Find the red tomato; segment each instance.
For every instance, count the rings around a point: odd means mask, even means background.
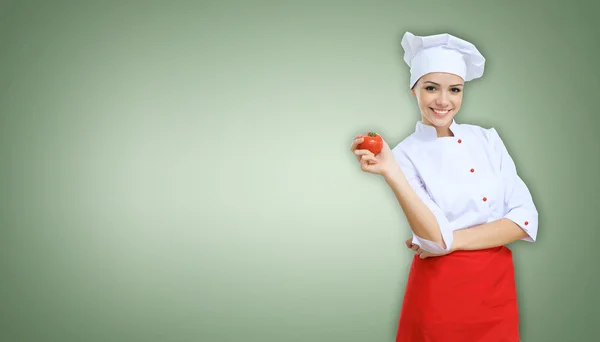
[[[376,155],[380,153],[382,149],[383,145],[383,141],[380,135],[376,133],[372,132],[368,132],[367,135],[363,136],[363,142],[358,145],[357,149],[366,149],[370,151],[374,154]]]

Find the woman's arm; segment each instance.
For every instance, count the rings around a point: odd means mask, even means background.
[[[533,242],[537,239],[538,223],[538,212],[528,188],[517,172],[515,164],[502,140],[494,128],[487,130],[488,138],[495,155],[505,189],[503,199],[505,214],[502,218],[492,222],[454,231],[452,250],[475,250],[502,246],[520,240]]]
[[[454,231],[454,240],[452,250],[476,250],[496,247],[505,245],[525,238],[529,235],[523,229],[510,219],[504,218],[488,223]]]
[[[492,128],[488,130],[488,140],[492,145],[500,171],[504,186],[504,195],[505,215],[502,217],[511,221],[518,226],[526,233],[521,239],[529,242],[536,242],[539,222],[538,212],[528,187],[518,174],[516,166],[503,141],[495,129]]]
[[[407,140],[397,146],[392,151],[384,140],[383,149],[376,157],[371,151],[364,149],[358,149],[359,144],[364,140],[358,134],[351,145],[351,150],[355,153],[363,171],[381,175],[392,190],[406,217],[417,245],[421,247],[428,252],[441,255],[450,252],[453,240],[453,230],[449,221],[441,209],[430,196],[411,159],[404,148]]]
[[[421,238],[434,242],[444,249],[447,249],[439,222],[428,206],[424,203],[406,178],[398,164],[394,163],[390,169],[382,175],[386,182],[392,190],[406,217],[409,225],[414,234]]]

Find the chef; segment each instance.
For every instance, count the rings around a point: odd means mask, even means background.
[[[505,245],[519,240],[533,242],[537,239],[538,213],[529,190],[517,173],[516,166],[496,129],[458,122],[455,118],[461,107],[466,82],[483,76],[485,59],[472,43],[449,34],[418,36],[406,31],[401,44],[404,50],[404,60],[410,69],[410,90],[421,114],[413,132],[392,149],[384,142],[383,150],[378,155],[356,148],[363,140],[360,135],[356,136],[351,147],[363,171],[381,175],[395,195],[412,231],[412,238],[406,241],[407,247],[415,251],[401,308],[396,340],[410,342],[519,341],[519,325],[512,253]]]

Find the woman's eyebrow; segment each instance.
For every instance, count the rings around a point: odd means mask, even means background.
[[[429,83],[439,86],[441,85],[432,81],[426,81],[423,83]],[[463,86],[465,85],[462,84],[457,84],[453,85],[450,85],[450,87]]]

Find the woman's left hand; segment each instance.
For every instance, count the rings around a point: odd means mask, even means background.
[[[423,259],[431,257],[437,257],[449,254],[452,252],[448,252],[440,254],[434,254],[423,249],[418,245],[412,243],[412,239],[408,239],[405,243],[408,248],[414,250],[418,256],[422,259]]]

